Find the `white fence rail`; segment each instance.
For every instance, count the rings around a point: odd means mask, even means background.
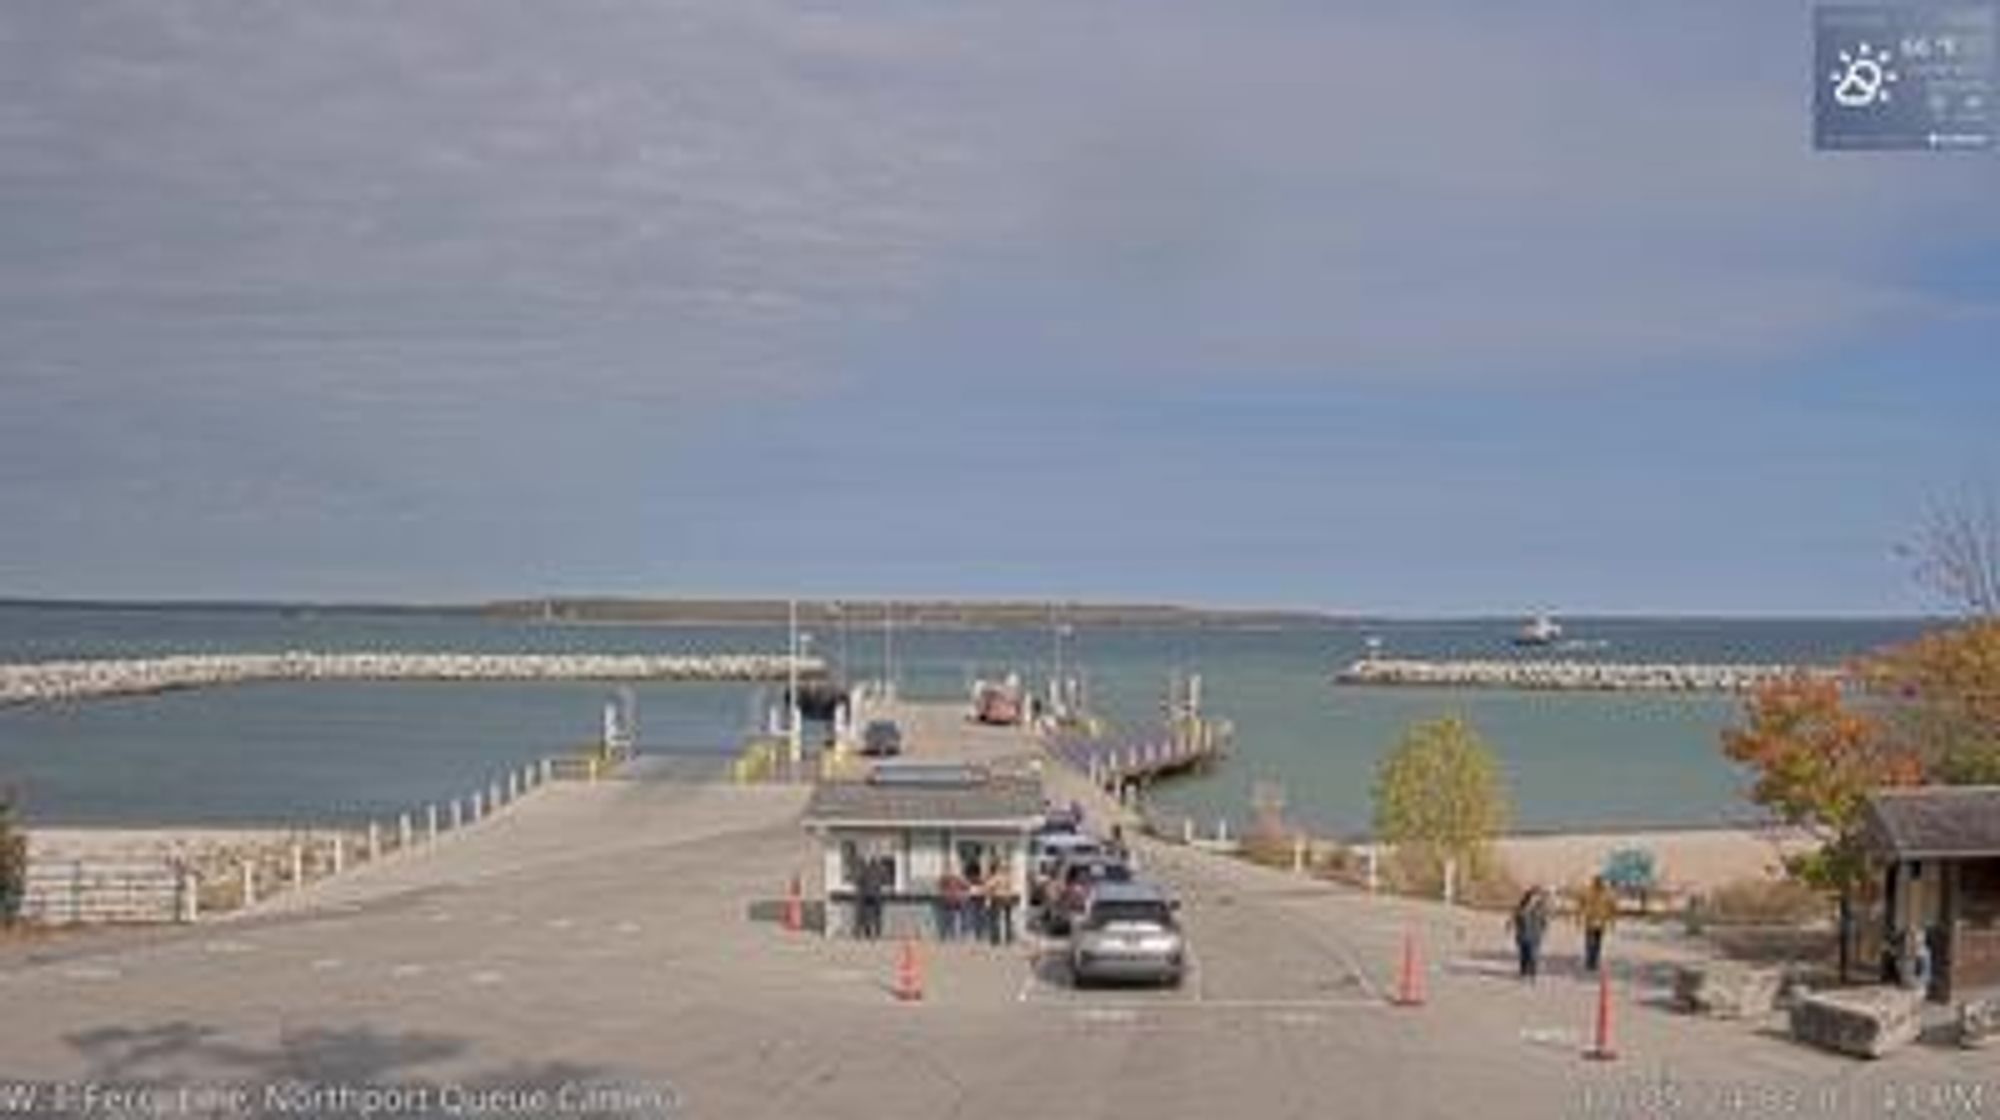
[[[242,910],[378,862],[417,852],[502,812],[555,780],[598,780],[624,759],[549,758],[530,763],[478,785],[466,796],[418,805],[386,818],[371,819],[351,828],[269,833],[233,852],[186,859],[169,851],[96,855],[63,851],[31,852],[20,916],[23,920],[51,925],[195,922],[206,914]]]

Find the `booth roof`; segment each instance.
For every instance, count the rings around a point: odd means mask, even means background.
[[[892,824],[903,825],[985,823],[1030,826],[1043,816],[1042,786],[1037,778],[994,774],[980,781],[957,784],[883,784],[865,781],[829,781],[816,786],[803,813],[806,825]]]
[[[1879,854],[1902,859],[2000,856],[2000,786],[1924,787],[1882,790],[1870,795],[1866,804],[1865,833],[1870,847]]]

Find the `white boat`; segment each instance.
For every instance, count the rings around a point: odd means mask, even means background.
[[[1514,644],[1522,646],[1548,646],[1556,644],[1563,637],[1563,628],[1550,615],[1538,615],[1521,627],[1514,636]]]

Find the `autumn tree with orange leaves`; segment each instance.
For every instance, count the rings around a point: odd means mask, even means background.
[[[1742,724],[1723,732],[1725,754],[1751,769],[1755,777],[1748,796],[1787,823],[1809,831],[1823,841],[1818,851],[1796,860],[1792,871],[1807,883],[1834,890],[1853,886],[1862,872],[1857,834],[1866,795],[1882,786],[1918,783],[1924,775],[1920,757],[1888,736],[1879,718],[1850,707],[1838,680],[1801,674],[1766,683],[1755,690],[1746,703]]]
[[[1856,676],[1868,690],[1872,710],[1879,712],[1888,735],[1921,758],[1928,780],[1949,784],[2000,784],[2000,620],[1985,620],[1939,631],[1869,657],[1858,666]]]
[[[1841,975],[1847,975],[1854,941],[1853,896],[1869,872],[1859,832],[1868,793],[1883,786],[1913,784],[1924,779],[1920,756],[1894,740],[1875,716],[1849,707],[1840,682],[1826,677],[1801,674],[1760,685],[1746,702],[1743,723],[1722,733],[1726,755],[1753,770],[1749,799],[1772,810],[1782,821],[1809,831],[1822,841],[1815,850],[1788,859],[1791,875],[1812,886],[1837,892],[1840,909],[1839,955]]]

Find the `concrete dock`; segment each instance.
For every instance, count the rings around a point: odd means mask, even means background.
[[[805,787],[692,782],[642,763],[615,781],[558,784],[478,829],[298,893],[279,909],[196,927],[0,945],[0,993],[24,1013],[0,1017],[0,1077],[80,1085],[393,1089],[430,1107],[380,1115],[441,1115],[481,1094],[606,1090],[595,1108],[500,1109],[487,1115],[930,1117],[1517,1117],[1671,1115],[1619,1106],[1663,1079],[1688,1098],[1749,1085],[1802,1091],[1831,1082],[1860,1101],[1902,1086],[1982,1076],[1985,1061],[1926,1046],[1865,1066],[1802,1049],[1746,1025],[1687,1020],[1650,1006],[1675,946],[1620,931],[1610,949],[1618,971],[1620,1061],[1581,1061],[1596,986],[1570,973],[1573,931],[1553,933],[1554,974],[1533,988],[1512,981],[1499,916],[1370,895],[1188,849],[1137,840],[1139,865],[1180,894],[1196,967],[1181,991],[1073,991],[1042,946],[924,945],[925,1000],[913,1005],[890,996],[896,947],[793,934],[754,916],[816,862],[797,822]],[[1038,757],[1040,745],[1018,730],[967,725],[956,706],[904,705],[896,709],[915,755],[997,761]],[[1406,1010],[1385,1002],[1406,931],[1422,939],[1429,1002]],[[1051,795],[1084,800],[1100,821],[1115,808],[1080,776],[1047,763]],[[362,1115],[328,1096],[314,1115]]]

